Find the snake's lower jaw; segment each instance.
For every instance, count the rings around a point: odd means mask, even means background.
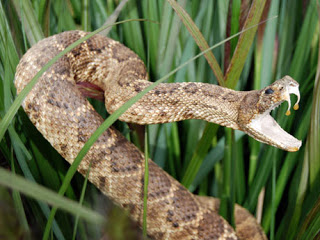
[[[247,125],[246,130],[247,133],[257,140],[284,150],[292,152],[298,151],[301,146],[302,142],[291,135],[282,129],[279,125],[272,117],[267,111],[263,114],[259,115],[255,118],[251,120],[251,122]]]

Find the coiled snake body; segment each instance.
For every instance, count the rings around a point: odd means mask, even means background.
[[[109,113],[113,112],[125,102],[149,85],[144,64],[132,51],[114,40],[96,35],[75,48],[60,59],[44,74],[23,102],[23,108],[35,126],[51,144],[68,162],[72,163],[80,150],[91,135],[103,121],[86,99],[82,95],[75,84],[81,82],[91,82],[105,91],[105,104]],[[301,142],[282,130],[268,113],[286,99],[290,103],[289,93],[299,94],[297,82],[287,76],[260,91],[239,92],[213,85],[201,83],[183,83],[161,84],[148,93],[121,116],[121,120],[143,124],[161,123],[193,118],[201,119],[243,131],[261,141],[289,151],[295,151],[299,149]],[[217,214],[211,207],[216,204],[213,199],[196,197],[154,163],[149,160],[149,176],[147,222],[148,235],[155,239],[238,239],[266,239],[261,229],[244,209],[236,206],[237,235],[224,219]],[[128,210],[132,218],[140,224],[142,223],[143,195],[144,156],[134,145],[129,142],[114,128],[109,128],[95,143],[82,161],[78,169],[80,173],[85,174],[91,162],[89,180],[116,203]],[[59,34],[40,41],[25,54],[18,65],[15,80],[18,93],[49,60],[73,42],[87,34],[78,30]]]

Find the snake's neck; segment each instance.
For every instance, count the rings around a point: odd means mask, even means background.
[[[119,119],[126,122],[136,123],[141,125],[163,123],[179,121],[189,119],[199,119],[235,129],[240,129],[237,123],[238,117],[238,108],[243,97],[243,93],[211,84],[193,83],[162,83],[142,97],[140,100],[127,110]],[[100,54],[93,55],[88,64],[84,64],[79,67],[76,63],[71,64],[76,77],[76,81],[91,82],[104,90],[106,110],[110,113],[112,113],[134,96],[151,84],[148,79],[144,64],[133,52],[126,48],[118,46],[117,51],[113,53],[113,59]],[[123,51],[130,55],[129,60],[124,60],[115,54],[117,54]],[[85,76],[90,76],[89,80]],[[107,40],[114,44],[111,40]]]
[[[239,129],[237,122],[238,118],[238,111],[240,103],[244,97],[243,93],[218,86],[204,83],[165,83],[159,85],[154,89],[148,93],[124,113],[119,120],[141,124],[153,124],[179,121],[187,119],[200,119],[235,129]],[[120,99],[119,94],[112,97],[106,97],[106,107],[108,112],[112,113],[133,95],[150,84],[150,82],[145,81],[141,81],[131,87],[132,94],[127,93],[128,99]]]

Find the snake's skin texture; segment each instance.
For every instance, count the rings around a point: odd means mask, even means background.
[[[72,163],[80,150],[91,135],[103,121],[101,117],[84,97],[75,84],[81,82],[88,82],[98,86],[105,91],[105,104],[109,113],[113,112],[126,101],[150,84],[143,62],[130,50],[115,40],[96,35],[75,48],[57,61],[51,68],[45,72],[23,102],[23,107],[34,125],[51,144],[68,162]],[[150,238],[157,239],[266,239],[262,229],[245,209],[236,206],[236,232],[216,211],[217,202],[212,198],[201,198],[194,195],[150,160],[149,165],[149,186],[148,190],[147,229]],[[213,85],[198,83],[173,83],[160,85],[148,93],[119,118],[124,121],[145,124],[179,121],[184,119],[197,118],[245,131],[259,140],[264,141],[253,133],[244,129],[240,124],[246,124],[255,114],[264,112],[267,107],[262,102],[271,92],[266,90],[247,92],[239,92]],[[81,174],[85,174],[91,162],[89,180],[114,202],[128,211],[132,219],[142,226],[143,204],[144,155],[114,128],[109,128],[95,143],[82,161],[78,169]],[[73,42],[87,34],[80,31],[69,31],[44,39],[31,48],[22,58],[17,68],[15,82],[18,94],[41,68],[53,57]],[[278,103],[276,92],[278,85],[271,85],[273,98],[266,101]],[[289,79],[290,84],[296,81]],[[239,111],[245,113],[240,116]],[[248,104],[255,105],[251,108]]]

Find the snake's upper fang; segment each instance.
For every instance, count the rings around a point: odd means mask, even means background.
[[[289,84],[287,87],[287,89],[285,95],[285,99],[288,103],[288,108],[286,112],[286,115],[289,116],[291,114],[290,109],[291,107],[290,94],[295,94],[297,96],[297,100],[293,108],[294,110],[298,110],[299,108],[300,94],[299,89],[299,85],[293,84]]]

